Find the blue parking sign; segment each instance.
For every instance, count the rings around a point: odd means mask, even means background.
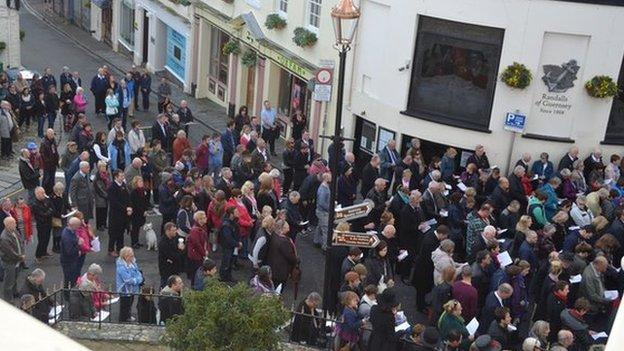
[[[509,131],[516,132],[523,132],[525,124],[526,118],[526,116],[518,113],[507,113],[506,116],[505,124],[504,129]]]

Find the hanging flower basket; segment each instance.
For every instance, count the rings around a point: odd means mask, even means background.
[[[598,98],[603,98],[612,97],[616,95],[620,92],[620,89],[611,77],[602,75],[603,76],[596,76],[591,79],[585,83],[585,88],[587,92],[591,97]]]
[[[525,89],[530,83],[532,79],[532,75],[529,69],[523,64],[517,63],[519,62],[515,62],[511,65],[507,66],[501,75],[501,80],[507,85],[512,88],[521,89]]]
[[[222,49],[222,53],[227,56],[228,55],[232,54],[236,55],[240,54],[241,51],[239,43],[236,41],[231,40],[224,44],[224,45]]]
[[[241,59],[241,63],[246,66],[248,67],[252,67],[256,65],[257,61],[257,56],[256,52],[252,50],[248,50],[242,55]]]
[[[317,41],[317,35],[314,33],[302,27],[297,27],[294,31],[293,41],[297,46],[304,47],[308,47],[314,45]]]
[[[287,25],[287,21],[279,15],[277,14],[269,14],[266,19],[265,24],[265,26],[269,29],[274,29],[278,30],[282,29]]]

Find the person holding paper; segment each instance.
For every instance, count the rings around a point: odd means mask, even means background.
[[[579,296],[587,298],[590,303],[590,311],[593,313],[598,313],[604,310],[611,302],[611,300],[605,297],[605,290],[603,276],[607,269],[609,264],[607,259],[603,256],[597,256],[584,270],[582,274],[582,279],[579,290]]]
[[[432,232],[428,232],[423,239],[420,251],[414,263],[414,271],[412,283],[416,288],[416,303],[418,311],[425,311],[426,305],[425,297],[431,290],[434,284],[433,279],[434,264],[432,260],[432,252],[436,250],[440,244],[440,242],[448,238],[450,230],[446,225],[440,225],[437,229]]]
[[[23,296],[29,294],[34,297],[35,302],[40,302],[33,306],[31,315],[44,323],[48,323],[49,313],[50,310],[53,306],[53,299],[46,299],[47,295],[46,290],[43,285],[44,283],[46,274],[42,269],[36,268],[28,275],[21,290],[18,295]]]
[[[358,343],[361,327],[363,322],[357,313],[357,307],[359,302],[359,298],[357,294],[351,291],[345,291],[342,297],[342,303],[344,307],[342,314],[336,326],[336,336],[334,345],[336,349],[340,350],[346,347],[349,350],[359,350]]]
[[[589,331],[589,327],[585,319],[585,315],[590,311],[590,302],[585,298],[580,298],[575,301],[573,308],[565,309],[561,314],[562,328],[569,330],[574,334],[575,344],[578,350],[588,350],[589,346],[594,343]]]
[[[554,168],[553,164],[549,159],[549,154],[545,152],[540,153],[540,159],[535,161],[532,165],[531,169],[531,173],[538,176],[541,181],[547,181],[554,173]]]
[[[442,314],[436,324],[439,330],[442,340],[447,340],[451,331],[456,330],[460,332],[463,336],[462,349],[466,348],[474,338],[474,335],[470,335],[465,325],[465,322],[461,315],[462,313],[462,305],[456,300],[449,300],[443,307],[444,312]]]
[[[467,216],[466,243],[466,254],[470,262],[473,262],[470,258],[474,256],[478,250],[473,250],[474,243],[488,225],[490,225],[490,221],[491,207],[487,204],[482,204],[480,208],[476,211],[470,212]]]
[[[487,329],[495,317],[494,313],[497,307],[509,307],[509,300],[513,293],[513,289],[511,285],[507,283],[503,283],[494,291],[490,292],[486,298],[485,303],[481,310],[479,332],[484,333],[488,330]]]
[[[370,313],[370,320],[372,327],[372,331],[368,346],[368,350],[385,351],[393,351],[397,349],[397,345],[401,334],[395,331],[395,317],[399,309],[400,304],[397,300],[393,289],[386,289],[378,298],[378,304],[373,306]]]
[[[549,320],[551,327],[551,332],[549,338],[552,341],[556,340],[557,332],[562,328],[561,313],[565,310],[570,290],[569,283],[565,281],[557,281],[554,286],[546,301],[546,314],[544,319]]]
[[[498,341],[501,345],[502,349],[510,349],[511,333],[508,328],[511,324],[512,319],[509,308],[505,307],[497,307],[494,312],[494,320],[490,324],[487,332],[494,340]]]
[[[455,245],[453,241],[449,239],[446,239],[441,242],[439,247],[431,254],[432,260],[434,264],[434,269],[433,276],[435,285],[441,284],[443,281],[442,277],[443,275],[442,273],[446,267],[452,267],[455,271],[455,277],[459,274],[461,269],[465,264],[461,263],[456,263],[453,258],[454,248],[455,250]]]

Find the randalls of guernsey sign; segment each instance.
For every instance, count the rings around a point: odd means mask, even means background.
[[[574,83],[577,78],[577,74],[580,68],[576,60],[572,59],[560,65],[543,65],[544,74],[542,80],[546,86],[548,91],[547,93],[542,93],[541,98],[535,103],[543,114],[564,115],[571,110],[572,105],[568,100],[566,93],[570,88],[574,87]]]

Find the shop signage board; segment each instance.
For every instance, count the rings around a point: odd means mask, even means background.
[[[313,98],[316,101],[320,101],[327,102],[331,100],[331,98],[332,86],[327,84],[320,84],[316,83],[314,87],[314,91]]]
[[[334,223],[338,223],[345,222],[367,216],[374,207],[374,203],[370,199],[366,199],[364,202],[350,206],[346,207],[335,207],[335,218]]]
[[[375,248],[380,242],[380,240],[374,232],[370,233],[366,233],[334,230],[332,241],[333,246],[355,246],[365,248]]]

